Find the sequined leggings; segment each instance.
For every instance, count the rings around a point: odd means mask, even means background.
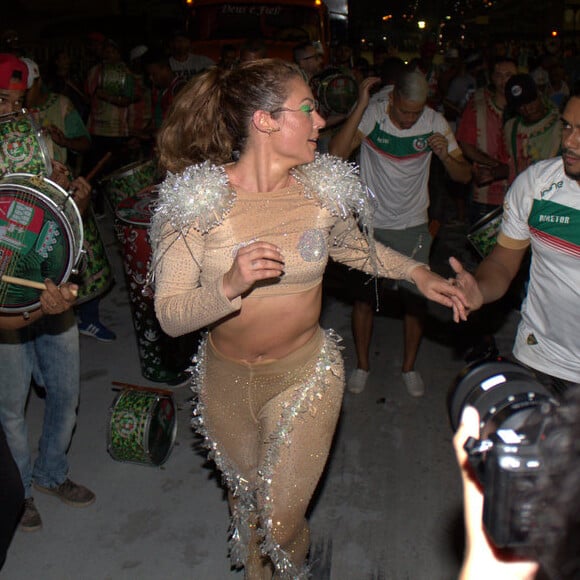
[[[308,343],[283,359],[255,364],[229,359],[218,352],[207,336],[201,343],[195,368],[194,387],[198,394],[193,423],[205,440],[210,455],[221,472],[228,490],[231,516],[230,533],[230,556],[235,567],[245,567],[245,578],[251,580],[279,579],[292,580],[310,577],[305,562],[309,547],[309,529],[304,515],[326,464],[340,410],[344,386],[344,370],[336,333],[320,329]]]

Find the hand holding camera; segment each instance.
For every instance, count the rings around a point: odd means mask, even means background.
[[[479,415],[475,407],[466,407],[462,414],[461,421],[453,439],[454,447],[462,478],[464,499],[464,516],[466,535],[466,545],[464,561],[459,580],[487,580],[492,577],[496,580],[533,579],[538,569],[538,563],[532,561],[519,559],[512,554],[497,549],[489,539],[483,524],[484,495],[479,481],[470,463],[468,454],[464,447],[466,440],[479,440]]]
[[[460,580],[473,580],[494,578],[494,580],[533,579],[538,569],[539,541],[543,524],[541,516],[545,506],[540,504],[538,482],[550,469],[550,448],[545,448],[554,417],[563,403],[565,390],[544,386],[528,368],[498,357],[471,362],[459,375],[449,391],[448,408],[451,425],[455,433],[453,442],[463,481],[466,540],[466,552]]]

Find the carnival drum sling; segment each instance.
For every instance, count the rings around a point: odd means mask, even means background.
[[[152,207],[157,199],[157,189],[154,185],[122,201],[117,208],[115,226],[118,239],[122,247],[124,267],[135,331],[137,338],[142,375],[149,380],[168,383],[183,382],[187,377],[186,369],[190,366],[190,361],[196,346],[189,335],[173,338],[164,333],[157,320],[154,308],[153,290],[147,283],[147,277],[151,256],[151,247],[149,239],[149,227],[152,214]]]
[[[0,286],[0,312],[9,313],[25,312],[40,306],[41,287],[45,279],[49,278],[57,284],[64,283],[75,270],[81,255],[83,243],[83,229],[81,216],[70,194],[49,179],[40,175],[20,174],[8,174],[0,179]],[[36,288],[6,281],[9,276],[38,286]]]
[[[41,130],[34,120],[32,116],[23,109],[22,111],[0,116],[0,175],[12,173],[40,174],[48,176],[53,172],[48,144]]]
[[[110,408],[108,438],[108,451],[111,457],[119,461],[153,465],[160,465],[166,461],[173,447],[177,431],[176,408],[171,391],[158,390],[141,387],[132,387],[124,389],[118,394]]]

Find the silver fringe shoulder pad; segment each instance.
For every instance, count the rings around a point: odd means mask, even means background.
[[[165,225],[169,225],[177,232],[186,232],[190,227],[202,233],[206,233],[223,222],[225,217],[231,209],[235,201],[236,194],[230,187],[226,172],[222,166],[218,166],[209,162],[205,162],[200,164],[192,165],[176,175],[169,172],[159,189],[159,198],[155,205],[155,210],[151,223],[150,238],[154,248],[160,240],[161,232]]]
[[[360,218],[362,227],[370,226],[371,211],[374,203],[368,188],[362,183],[357,165],[328,154],[318,154],[312,163],[303,165],[293,171],[293,177],[303,185],[306,197],[318,199],[319,203],[333,215],[344,219],[349,215],[355,215]]]

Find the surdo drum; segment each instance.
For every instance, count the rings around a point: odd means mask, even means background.
[[[154,300],[152,288],[146,283],[151,256],[151,247],[149,239],[149,227],[154,204],[157,199],[157,187],[152,186],[124,200],[118,205],[116,213],[116,233],[122,248],[125,275],[133,318],[133,323],[137,338],[142,375],[149,380],[168,383],[183,382],[187,377],[186,369],[190,366],[190,362],[195,346],[194,341],[190,335],[173,338],[164,333],[157,320],[154,308]]]
[[[138,193],[156,182],[156,162],[152,159],[137,161],[121,167],[104,177],[101,181],[105,196],[112,210],[116,210],[120,202],[129,197]]]

